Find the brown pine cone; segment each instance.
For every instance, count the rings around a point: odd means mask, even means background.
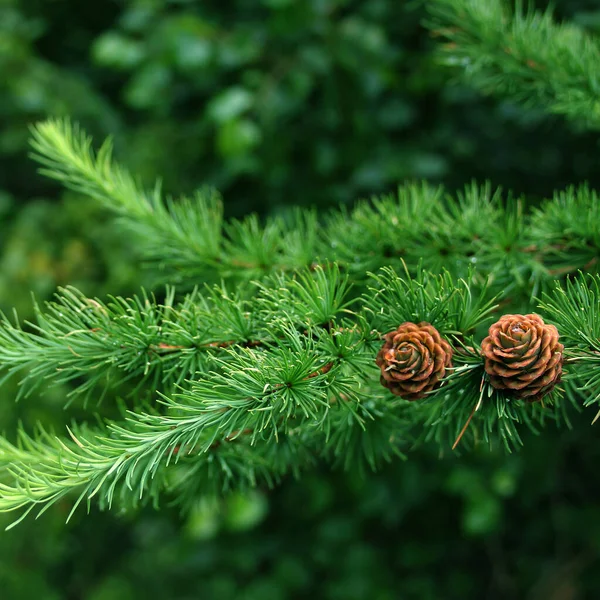
[[[490,383],[494,388],[509,390],[517,398],[532,402],[537,401],[552,390],[561,378],[564,346],[558,342],[559,335],[555,326],[545,324],[541,317],[535,314],[521,315],[509,315],[503,316],[490,327],[488,336],[483,341],[481,347],[485,362],[485,371],[490,375]]]
[[[418,324],[405,322],[396,330],[389,333],[384,336],[385,343],[377,355],[376,362],[381,369],[381,384],[387,388],[393,393],[407,400],[415,400],[423,397],[438,385],[448,369],[452,367],[451,362],[453,351],[449,343],[441,337],[438,331],[430,323],[422,322]]]

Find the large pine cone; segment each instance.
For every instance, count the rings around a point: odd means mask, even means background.
[[[445,376],[446,370],[451,368],[452,348],[448,342],[442,338],[437,330],[430,323],[422,322],[418,324],[405,322],[396,330],[389,333],[384,336],[385,343],[377,355],[376,362],[381,369],[380,383],[396,395],[408,400],[414,400],[422,398],[439,384],[441,379]]]
[[[488,336],[483,341],[481,347],[485,362],[485,371],[490,375],[490,383],[494,388],[509,390],[516,398],[537,401],[552,390],[561,379],[564,346],[558,342],[559,335],[555,326],[546,324],[537,314],[526,315],[505,315],[490,327]]]

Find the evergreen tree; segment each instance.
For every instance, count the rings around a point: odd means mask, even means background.
[[[115,226],[136,241],[138,259],[156,278],[156,287],[131,298],[88,298],[73,288],[60,289],[54,301],[37,307],[34,324],[3,317],[0,332],[0,363],[6,378],[19,375],[21,397],[52,383],[73,382],[66,405],[78,403],[94,414],[103,395],[123,395],[118,417],[108,409],[96,421],[77,421],[64,432],[51,431],[40,422],[37,432],[20,431],[0,439],[0,511],[19,511],[15,524],[32,511],[42,512],[62,498],[73,498],[72,510],[83,504],[125,508],[165,498],[188,510],[200,498],[277,482],[288,475],[299,477],[319,460],[351,470],[372,469],[418,450],[419,443],[437,444],[441,452],[467,450],[477,444],[500,445],[509,451],[520,445],[523,427],[539,431],[549,422],[568,427],[570,412],[600,402],[600,352],[599,199],[586,184],[560,191],[537,205],[475,182],[456,195],[426,183],[404,183],[395,193],[325,214],[303,209],[286,218],[224,220],[221,200],[214,190],[200,190],[191,197],[172,199],[157,186],[147,190],[113,159],[110,140],[94,152],[91,139],[73,122],[53,119],[32,127],[33,154],[44,174],[93,199],[115,215]],[[446,38],[440,55],[485,93],[498,93],[592,128],[599,122],[597,99],[599,42],[576,27],[556,24],[549,13],[509,12],[500,0],[435,0],[428,25],[435,36]]]

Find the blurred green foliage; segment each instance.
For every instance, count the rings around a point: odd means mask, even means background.
[[[74,0],[0,0],[0,305],[5,311],[16,305],[21,318],[31,316],[30,292],[45,299],[60,285],[74,284],[88,294],[128,293],[146,282],[128,256],[132,249],[93,203],[35,175],[27,154],[28,125],[40,117],[69,114],[97,136],[114,134],[119,158],[147,183],[160,174],[169,192],[188,192],[207,182],[223,191],[229,214],[284,211],[293,205],[314,205],[321,209],[392,189],[404,179],[425,178],[457,187],[474,178],[492,180],[536,200],[569,183],[588,179],[593,187],[599,185],[597,138],[561,122],[448,84],[449,73],[432,59],[433,41],[420,25],[424,12],[420,3],[389,0],[230,0],[125,0],[88,5]],[[134,515],[78,513],[67,526],[60,508],[0,536],[0,588],[6,600],[53,599],[117,600],[162,598],[273,599],[314,597],[335,599],[450,598],[596,598],[600,592],[600,576],[593,566],[599,555],[600,525],[594,432],[583,418],[572,432],[546,430],[540,438],[529,437],[520,455],[482,454],[439,459],[424,452],[360,481],[352,474],[322,472],[246,497],[234,496],[218,505],[202,502],[185,520],[167,507]],[[11,430],[16,420],[63,424],[62,388],[14,406],[10,387],[4,387],[0,413],[1,428]],[[556,3],[560,14],[598,32],[600,17],[596,2],[563,0]]]
[[[189,191],[201,184],[213,184],[223,192],[232,212],[264,211],[295,203],[322,206],[353,202],[357,197],[388,191],[405,178],[430,178],[456,187],[476,176],[539,196],[574,180],[597,177],[592,152],[597,143],[594,136],[580,134],[573,154],[573,133],[560,121],[481,98],[465,88],[448,86],[449,73],[435,62],[430,52],[434,42],[419,25],[424,13],[419,3],[381,0],[230,1],[130,0],[98,4],[93,11],[83,10],[75,0],[1,0],[0,13],[0,115],[4,124],[0,133],[0,155],[6,167],[0,176],[0,188],[14,190],[19,198],[56,192],[48,183],[32,177],[33,167],[25,158],[28,122],[48,115],[69,114],[99,137],[112,133],[127,164],[149,182],[160,173],[171,192]]]

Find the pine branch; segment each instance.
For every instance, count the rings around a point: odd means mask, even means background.
[[[539,108],[549,113],[561,115],[592,128],[600,127],[600,106],[597,100],[600,90],[600,52],[597,40],[572,24],[556,24],[549,9],[544,12],[524,11],[522,2],[518,1],[514,13],[510,13],[505,0],[434,0],[429,6],[432,17],[427,24],[433,35],[448,41],[440,48],[442,59],[446,64],[460,68],[467,81],[485,93],[508,97],[529,107]]]
[[[171,199],[163,200],[159,183],[150,191],[144,190],[126,170],[113,162],[111,140],[107,139],[96,154],[92,149],[92,140],[78,126],[67,120],[50,120],[32,127],[32,157],[43,165],[41,172],[80,193],[99,200],[104,206],[119,215],[127,228],[135,233],[145,259],[155,263],[159,267],[166,262],[174,269],[192,268],[201,276],[218,261],[221,238],[222,207],[217,195],[211,191],[200,191],[192,199],[184,198],[176,203]]]
[[[190,389],[179,392],[172,398],[163,398],[168,414],[129,412],[123,424],[109,424],[106,434],[76,429],[71,433],[71,441],[63,441],[43,431],[35,440],[21,433],[19,446],[15,446],[4,440],[0,440],[0,459],[13,483],[0,484],[0,512],[51,504],[73,491],[79,491],[79,498],[74,506],[97,495],[103,505],[110,506],[121,483],[135,496],[141,497],[154,488],[154,481],[161,468],[185,455],[190,460],[210,462],[212,452],[243,437],[249,445],[274,443],[281,435],[315,431],[322,438],[324,422],[330,411],[342,411],[351,418],[360,418],[354,393],[356,382],[352,375],[346,375],[338,358],[330,364],[312,343],[306,343],[296,332],[290,332],[289,337],[271,352],[248,349],[226,349],[232,361],[217,360],[222,372],[212,372],[196,381]]]
[[[508,453],[524,444],[520,431],[524,429],[538,435],[550,421],[560,427],[570,427],[570,411],[578,406],[570,397],[566,401],[560,389],[545,397],[543,403],[529,404],[513,400],[502,391],[495,389],[490,383],[481,361],[481,348],[470,346],[455,354],[455,368],[447,381],[441,397],[426,399],[419,407],[419,414],[413,416],[413,426],[419,431],[420,441],[434,442],[442,448],[460,449],[469,448],[485,443],[491,448],[499,441]]]
[[[359,203],[353,211],[336,213],[330,217],[325,234],[332,249],[328,256],[344,267],[352,276],[353,282],[358,283],[368,279],[366,275],[388,265],[403,271],[406,263],[411,276],[416,276],[417,266],[421,261],[435,274],[446,268],[454,277],[465,278],[472,267],[485,276],[473,281],[480,284],[488,278],[490,287],[495,291],[501,291],[516,304],[528,303],[552,286],[556,278],[565,278],[582,270],[595,272],[598,268],[596,257],[600,250],[600,245],[595,226],[598,204],[597,195],[585,185],[557,192],[554,198],[544,201],[539,208],[527,208],[526,199],[503,198],[499,190],[493,190],[489,184],[479,186],[472,183],[454,198],[437,188],[424,184],[402,186],[397,194]]]
[[[585,183],[577,187],[572,186],[563,191],[556,192],[553,198],[544,202],[540,208],[533,210],[531,221],[531,235],[534,242],[536,251],[543,255],[543,260],[552,276],[561,276],[567,274],[573,274],[580,270],[588,272],[596,272],[598,268],[598,257],[600,253],[600,233],[597,226],[600,221],[600,200],[597,193]]]
[[[466,280],[455,281],[447,272],[437,276],[420,269],[414,279],[406,275],[401,279],[391,268],[385,268],[372,278],[375,284],[364,298],[364,306],[371,326],[383,332],[392,330],[400,323],[425,321],[434,325],[437,330],[451,340],[454,347],[453,368],[440,389],[423,399],[404,407],[403,416],[411,426],[416,443],[434,441],[442,448],[469,447],[482,442],[492,446],[499,440],[508,452],[523,444],[519,430],[524,426],[535,434],[549,421],[569,426],[569,410],[575,402],[570,395],[565,403],[560,390],[545,398],[542,405],[514,401],[508,393],[493,388],[485,371],[480,346],[474,334],[481,330],[481,326],[490,320],[497,309],[496,297],[491,297],[486,287],[480,288],[477,296],[473,295],[475,275],[472,270]]]
[[[323,325],[329,327],[339,316],[350,313],[349,287],[347,277],[342,275],[336,265],[303,271],[291,277],[276,276],[269,285],[257,284],[258,295],[249,301],[220,287],[206,288],[204,295],[196,291],[187,295],[181,304],[174,304],[175,289],[167,290],[166,300],[162,304],[146,294],[132,299],[113,297],[108,303],[85,297],[73,288],[64,289],[43,310],[36,306],[37,324],[28,324],[32,331],[27,331],[4,318],[0,323],[0,368],[6,371],[5,378],[21,374],[19,397],[27,396],[49,381],[75,384],[69,395],[70,400],[80,396],[86,401],[128,381],[137,383],[129,395],[144,398],[144,389],[169,391],[214,365],[214,357],[223,355],[222,350],[234,346],[257,347],[274,343],[280,334],[277,316],[284,304],[289,318],[284,325],[292,323],[301,330]]]
[[[477,296],[473,295],[475,271],[470,269],[466,279],[455,281],[446,270],[439,276],[424,270],[420,264],[416,276],[412,279],[405,268],[405,277],[401,278],[391,267],[383,268],[380,273],[370,276],[374,284],[364,296],[364,307],[370,318],[370,324],[379,331],[386,332],[393,329],[402,322],[410,322],[425,321],[434,325],[438,331],[447,336],[454,335],[464,339],[473,334],[477,327],[489,320],[497,308],[496,297],[489,297],[487,285],[484,284]]]
[[[600,275],[580,274],[579,278],[566,282],[564,287],[557,283],[552,294],[545,293],[539,305],[550,317],[560,330],[566,341],[571,377],[567,380],[566,393],[573,402],[582,402],[584,406],[600,403]],[[598,420],[599,412],[593,421]]]
[[[184,388],[163,397],[153,410],[128,411],[122,421],[109,423],[104,431],[73,425],[69,440],[42,431],[32,438],[21,431],[17,445],[0,439],[0,511],[42,509],[72,493],[78,494],[73,510],[83,501],[109,506],[115,501],[124,506],[158,498],[171,490],[183,507],[189,505],[201,482],[211,494],[229,488],[275,483],[287,473],[298,473],[320,458],[347,468],[376,467],[382,462],[402,454],[410,444],[432,440],[444,447],[501,442],[508,449],[520,444],[522,427],[537,431],[548,421],[568,426],[568,410],[573,397],[558,388],[540,404],[516,401],[505,391],[493,388],[485,372],[477,336],[496,308],[493,298],[476,286],[474,271],[463,281],[455,281],[447,271],[437,276],[418,268],[417,278],[400,277],[390,267],[373,276],[371,286],[359,297],[354,298],[346,276],[335,265],[260,281],[255,308],[256,318],[272,336],[254,347],[222,343],[207,372],[197,372]],[[378,370],[374,363],[381,335],[405,320],[413,322],[428,320],[454,347],[453,367],[441,386],[416,403],[393,397],[378,382]],[[583,280],[563,290],[559,288],[541,305],[555,317],[570,358],[568,383],[577,394],[598,398],[600,384],[584,357],[594,356],[593,328],[582,338],[576,298],[588,298],[590,308],[598,309],[598,278],[591,293]],[[218,327],[246,327],[237,308],[222,320],[215,318]],[[125,303],[127,315],[132,305]]]
[[[293,268],[307,263],[314,254],[309,243],[314,239],[314,213],[294,213],[290,226],[280,219],[271,219],[265,227],[260,227],[255,216],[223,225],[223,205],[215,191],[200,190],[191,198],[163,198],[159,181],[151,191],[144,190],[128,172],[112,160],[112,140],[107,139],[96,154],[92,149],[92,140],[79,127],[68,120],[55,120],[38,123],[32,130],[33,158],[43,165],[41,172],[80,193],[96,199],[119,216],[121,225],[134,235],[142,257],[160,271],[167,271],[166,277],[170,282],[189,285],[189,281],[204,281],[234,274],[239,277],[250,278],[261,274],[275,266]]]
[[[204,296],[194,291],[179,306],[174,303],[174,289],[168,290],[166,300],[161,304],[147,294],[129,299],[114,297],[108,303],[85,297],[73,287],[61,290],[54,302],[46,303],[45,311],[36,305],[37,324],[29,324],[32,331],[27,331],[4,318],[0,324],[0,368],[6,371],[5,378],[21,374],[19,396],[27,396],[48,382],[75,384],[69,395],[70,400],[80,396],[86,401],[94,396],[99,399],[110,389],[132,380],[136,383],[129,395],[139,395],[144,388],[170,390],[201,371],[206,371],[218,351],[234,344],[257,346],[268,333],[260,330],[257,323],[251,318],[248,303],[220,288],[209,289]]]
[[[16,445],[0,437],[0,511],[42,509],[73,493],[80,502],[127,506],[171,492],[184,508],[200,493],[276,482],[288,473],[297,474],[319,459],[348,468],[375,468],[421,442],[434,441],[444,449],[501,442],[508,450],[520,444],[523,427],[536,432],[549,420],[567,426],[570,404],[596,402],[600,395],[593,320],[573,310],[578,297],[597,309],[597,291],[582,280],[553,288],[557,274],[570,275],[583,265],[594,269],[590,256],[598,245],[592,220],[575,223],[570,210],[597,206],[597,196],[584,187],[566,192],[563,204],[548,202],[530,212],[522,200],[504,199],[488,185],[471,185],[455,198],[427,184],[401,186],[397,194],[359,203],[353,210],[333,213],[320,225],[314,212],[296,212],[291,222],[271,218],[262,224],[256,217],[222,223],[220,203],[210,194],[177,203],[162,199],[159,188],[148,194],[113,160],[107,143],[94,155],[89,138],[65,120],[40,124],[34,131],[34,146],[49,175],[98,200],[119,215],[120,222],[139,237],[143,255],[170,281],[224,280],[220,286],[188,294],[177,304],[172,289],[162,304],[146,294],[132,299],[91,300],[71,289],[61,291],[56,301],[36,310],[37,322],[25,329],[4,319],[0,325],[0,366],[9,375],[21,373],[24,393],[48,380],[78,383],[71,396],[97,397],[105,389],[130,380],[135,383],[136,406],[119,421],[104,423],[104,427],[73,426],[67,439],[42,430],[32,437],[21,430]],[[546,292],[541,307],[553,317],[563,337],[569,370],[563,384],[533,404],[515,398],[510,389],[498,389],[488,374],[480,345],[485,328],[504,302],[527,302],[538,292]],[[389,371],[374,364],[384,336],[401,326],[421,323],[433,329],[451,361],[422,397],[399,398],[379,384]],[[425,369],[438,368],[429,357]]]
[[[259,280],[273,273],[292,273],[300,269],[334,262],[359,285],[368,281],[367,274],[388,265],[401,270],[406,263],[412,276],[421,258],[432,272],[440,272],[444,267],[455,277],[465,277],[470,267],[476,264],[479,271],[491,276],[492,286],[527,301],[543,292],[556,276],[569,274],[587,266],[599,243],[592,234],[593,217],[588,220],[587,235],[588,251],[582,253],[581,225],[574,226],[569,197],[577,195],[579,210],[595,206],[594,194],[584,187],[565,192],[566,203],[562,211],[549,201],[538,211],[526,211],[524,200],[505,199],[489,185],[470,185],[455,197],[427,184],[408,184],[398,189],[398,193],[360,203],[350,212],[343,210],[331,213],[321,226],[314,211],[295,211],[291,220],[269,219],[262,225],[255,216],[223,223],[221,203],[214,194],[199,193],[194,200],[164,201],[157,186],[151,194],[141,190],[125,170],[111,161],[110,143],[106,141],[96,156],[92,151],[90,139],[67,121],[46,121],[33,129],[33,143],[37,159],[46,166],[43,172],[82,192],[98,199],[120,216],[120,223],[135,233],[143,257],[153,265],[160,278],[187,288],[196,284],[223,279],[237,282]],[[548,248],[549,227],[562,239]]]

